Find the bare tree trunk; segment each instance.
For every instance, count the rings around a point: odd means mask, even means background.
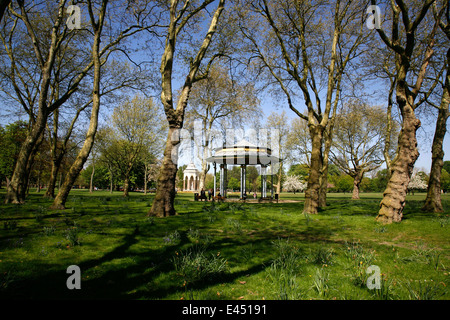
[[[95,163],[93,162],[91,175],[90,178],[90,187],[89,192],[92,193],[93,193],[93,181],[95,170]]]
[[[443,143],[447,130],[447,120],[450,115],[449,107],[450,101],[450,95],[449,91],[450,85],[450,48],[447,53],[447,74],[445,83],[443,87],[443,93],[438,111],[438,117],[437,119],[435,133],[432,146],[432,163],[430,172],[430,176],[425,203],[422,209],[429,212],[444,212],[441,200],[441,172],[444,164],[443,157],[444,159]]]
[[[322,161],[322,165],[320,181],[319,202],[319,207],[326,207],[326,202],[328,187],[328,176],[329,160],[329,156],[332,144],[332,134],[334,126],[336,115],[336,105],[333,109],[333,114],[332,118],[329,123],[324,135],[324,144],[325,144],[323,153],[321,153]]]
[[[129,175],[127,174],[124,180],[124,192],[123,196],[126,197],[130,196],[129,195],[130,183]]]
[[[39,169],[38,174],[37,185],[36,192],[39,193],[40,193],[41,189],[41,183],[40,179],[41,175],[41,171]]]
[[[74,162],[68,172],[51,207],[53,209],[65,209],[65,205],[66,201],[71,189],[83,167],[88,157],[94,142],[95,136],[97,130],[98,120],[98,116],[100,105],[99,97],[96,93],[97,96],[94,100],[93,104],[92,111],[89,128],[87,132],[86,139],[83,145]],[[95,84],[94,87],[94,92],[100,92],[95,90]],[[98,78],[100,75],[98,72]]]
[[[108,167],[110,175],[110,194],[114,193],[113,192],[113,171],[110,164],[108,164]]]
[[[200,172],[199,181],[199,189],[205,189],[205,185],[206,175],[209,169],[209,167],[207,163],[206,164],[206,160],[202,160],[202,164]]]
[[[166,144],[163,161],[161,166],[159,175],[157,179],[157,188],[154,200],[151,209],[148,214],[148,216],[152,216],[163,217],[175,215],[176,213],[174,206],[175,190],[175,186],[177,167],[172,158],[173,149],[177,147],[179,142],[172,142],[172,137],[176,135],[175,131],[179,129],[175,128],[169,128],[168,138]]]
[[[364,175],[364,170],[358,170],[353,178],[354,178],[353,186],[352,199],[360,199],[359,192],[360,194],[360,185]]]
[[[148,168],[149,164],[147,162],[145,165],[144,183],[144,195],[147,195],[147,190],[148,174]]]
[[[402,118],[402,124],[400,134],[398,138],[398,144],[397,155],[391,163],[391,175],[383,195],[377,220],[383,223],[401,222],[402,217],[407,195],[408,187],[415,163],[419,155],[417,147],[416,131],[421,125],[420,120],[416,118],[414,111],[416,107],[415,100],[426,77],[426,71],[430,60],[434,52],[433,48],[435,41],[435,36],[438,25],[437,20],[432,30],[429,35],[429,41],[418,73],[414,85],[408,84],[408,76],[411,66],[416,43],[415,32],[423,19],[426,13],[434,1],[432,0],[426,0],[421,3],[422,7],[414,22],[410,22],[408,15],[408,7],[404,5],[398,5],[393,2],[391,4],[393,12],[393,30],[398,30],[398,26],[401,13],[406,35],[405,47],[401,47],[397,32],[393,32],[392,36],[392,40],[387,37],[383,30],[377,29],[382,39],[391,49],[395,51],[396,71],[396,99]],[[438,15],[442,15],[443,11],[442,9]]]
[[[14,203],[18,204],[25,202],[25,193],[27,181],[29,175],[30,161],[33,157],[33,152],[45,128],[47,118],[47,114],[43,110],[39,110],[38,115],[26,139],[23,143],[16,162],[15,168],[8,187],[5,199],[5,203]]]
[[[62,155],[59,155],[57,158],[52,161],[52,166],[50,174],[50,177],[48,181],[48,184],[46,192],[43,197],[50,198],[54,198],[55,196],[55,189],[58,173],[62,159]]]
[[[385,143],[383,152],[385,160],[387,170],[388,178],[389,180],[391,173],[391,163],[392,161],[390,153],[391,143],[391,138],[393,127],[392,113],[393,99],[392,97],[395,89],[396,80],[391,80],[391,83],[388,97],[387,118],[386,120],[387,122],[385,137]]]
[[[311,214],[317,214],[319,205],[320,179],[320,172],[322,168],[322,156],[321,152],[322,140],[322,131],[321,127],[317,126],[310,125],[310,131],[312,143],[311,162],[307,188],[305,192],[305,197],[304,212]]]
[[[92,100],[92,106],[90,122],[84,143],[69,171],[51,207],[53,209],[65,209],[65,204],[70,191],[74,183],[82,169],[89,155],[92,148],[97,130],[100,105],[100,73],[101,65],[99,52],[101,31],[102,30],[106,7],[108,0],[103,0],[98,22],[93,21],[94,19],[91,7],[89,1],[89,11],[91,18],[91,23],[94,30],[94,41],[92,50],[92,54],[94,65],[94,74]]]
[[[400,222],[402,218],[405,204],[408,186],[413,171],[414,165],[419,155],[417,148],[416,130],[420,127],[420,121],[415,116],[413,109],[408,104],[402,107],[403,122],[398,142],[398,154],[391,164],[391,176],[384,192],[377,218],[378,221],[385,223]]]
[[[319,199],[319,207],[321,208],[326,207],[326,203],[328,186],[328,160],[326,164],[322,153],[322,167],[320,171],[320,180]]]
[[[200,76],[197,76],[197,72],[209,46],[216,30],[219,18],[224,8],[225,0],[220,0],[213,17],[211,20],[208,31],[194,59],[191,60],[190,67],[179,95],[175,110],[173,101],[172,86],[173,63],[177,36],[182,26],[178,25],[181,16],[177,17],[177,9],[176,2],[173,2],[170,9],[170,20],[164,53],[162,57],[161,64],[162,86],[161,99],[169,126],[169,132],[164,153],[164,156],[157,182],[157,191],[151,209],[147,215],[162,217],[176,215],[174,204],[176,181],[177,165],[173,158],[174,154],[178,157],[177,153],[173,153],[180,143],[179,135],[179,131],[183,126],[184,117],[192,85],[199,80],[206,78],[212,60],[208,64],[207,71]],[[207,6],[212,1],[205,1],[200,5],[199,10]],[[182,9],[181,15],[186,12]],[[187,15],[185,19],[190,19]]]

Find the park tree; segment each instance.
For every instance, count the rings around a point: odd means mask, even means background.
[[[275,141],[271,141],[272,151],[273,154],[280,158],[280,162],[276,165],[273,173],[276,178],[276,193],[280,195],[282,184],[282,180],[284,173],[284,163],[289,157],[289,149],[287,145],[287,139],[290,132],[290,127],[286,124],[290,122],[284,110],[280,113],[273,112],[267,117],[266,127],[269,132],[273,130],[277,133],[270,136],[277,140]]]
[[[447,170],[443,169],[442,168],[441,179],[441,185],[443,192],[447,192],[446,193],[450,191],[450,174]]]
[[[97,131],[100,107],[101,106],[100,99],[102,95],[101,84],[102,73],[101,72],[102,67],[107,61],[112,52],[116,50],[123,52],[124,49],[117,46],[125,39],[134,35],[143,30],[151,30],[154,26],[155,21],[149,18],[149,22],[144,24],[143,19],[149,15],[144,14],[148,8],[144,3],[143,10],[140,3],[132,4],[119,3],[115,6],[111,6],[111,12],[107,13],[108,0],[103,0],[99,3],[94,3],[87,0],[87,6],[89,26],[92,35],[90,67],[93,66],[91,99],[92,103],[90,115],[89,124],[84,142],[74,162],[69,170],[59,191],[51,207],[54,209],[64,209],[66,200],[74,182],[77,178],[88,158],[94,143]],[[105,20],[115,21],[117,19],[116,23],[107,24],[108,32],[102,33],[105,25]],[[115,26],[119,29],[110,29]]]
[[[71,40],[75,41],[75,35],[83,32],[69,31],[65,23],[67,16],[65,9],[66,0],[60,0],[55,8],[54,4],[50,5],[42,4],[35,6],[30,3],[23,1],[12,2],[7,11],[2,22],[3,27],[0,33],[6,59],[2,61],[3,92],[9,99],[17,101],[16,105],[21,107],[29,116],[29,129],[25,140],[21,147],[8,188],[5,201],[9,203],[23,203],[25,199],[25,191],[32,162],[38,146],[42,139],[48,116],[63,104],[77,90],[78,86],[93,65],[92,61],[87,62],[82,59],[74,59],[79,66],[73,68],[70,80],[61,85],[58,99],[54,94],[55,75],[60,64],[56,63],[57,58]]]
[[[7,186],[9,185],[11,177],[13,173],[13,169],[19,153],[20,152],[20,148],[26,137],[27,133],[27,126],[26,122],[22,121],[19,121],[9,124],[4,127],[0,125],[0,188],[2,182],[5,181]]]
[[[297,117],[291,120],[289,131],[286,138],[286,147],[289,151],[289,160],[293,161],[297,163],[301,161],[301,162],[307,166],[311,165],[310,164],[311,144],[310,137],[308,131],[308,127],[307,122]]]
[[[299,177],[303,180],[308,181],[309,167],[307,164],[292,164],[289,168],[288,172],[286,173],[289,175],[294,175]]]
[[[99,132],[99,139],[96,147],[101,155],[111,167],[114,174],[121,177],[123,184],[124,196],[128,196],[129,192],[131,175],[132,171],[139,162],[143,162],[145,168],[149,169],[153,159],[161,152],[162,146],[162,141],[161,137],[164,136],[166,130],[161,113],[151,98],[143,98],[136,96],[131,99],[126,99],[114,109],[109,122],[111,125]]]
[[[390,34],[386,33],[386,22],[376,31],[386,46],[395,54],[394,59],[396,67],[395,78],[395,88],[396,102],[401,115],[401,129],[398,139],[397,153],[391,164],[390,177],[381,202],[377,220],[384,223],[401,222],[402,214],[405,203],[407,190],[414,164],[418,157],[416,132],[420,125],[420,121],[414,113],[418,105],[416,99],[419,94],[423,82],[426,77],[427,68],[434,51],[435,36],[438,26],[438,22],[431,23],[431,31],[419,43],[418,28],[423,28],[427,21],[425,19],[434,0],[420,1],[411,1],[406,3],[402,0],[390,1],[388,8],[391,19],[389,21],[391,29]],[[416,57],[419,50],[422,54],[419,63]],[[426,49],[420,50],[419,44],[424,44]],[[417,68],[412,67],[413,62],[418,64]],[[372,0],[372,4],[376,6],[376,2]]]
[[[302,192],[306,187],[306,183],[299,178],[298,176],[294,175],[287,175],[283,184],[283,189],[288,192],[292,192],[295,194],[296,190]]]
[[[70,12],[66,12],[68,1],[60,0],[56,6],[48,0],[37,4],[22,1],[12,2],[8,8],[2,22],[3,26],[0,35],[4,51],[2,62],[2,91],[8,102],[15,107],[19,106],[29,117],[29,129],[27,137],[22,145],[7,192],[5,202],[24,203],[27,178],[38,146],[41,141],[50,116],[63,105],[68,103],[73,95],[91,79],[95,78],[95,65],[92,51],[96,30],[102,30],[101,26],[97,24],[100,20],[95,22],[95,30],[82,20],[80,26],[70,27],[67,22]],[[104,36],[98,54],[103,64],[122,39],[136,32],[137,26],[125,23],[126,17],[138,15],[138,10],[131,10],[133,4],[115,5],[115,14],[122,22],[109,24],[108,36]],[[86,15],[90,23],[93,15],[101,11],[102,3],[88,1],[83,4],[83,19]],[[130,9],[131,14],[117,14],[120,8]],[[93,100],[91,109],[95,109],[95,99],[92,95]],[[125,26],[122,30],[114,29]]]
[[[449,161],[444,161],[443,165],[443,169],[444,169],[448,172],[450,172],[450,161],[448,160]]]
[[[217,128],[221,119],[230,119],[234,124],[238,123],[243,124],[249,120],[259,116],[258,102],[253,85],[247,81],[245,82],[230,76],[230,71],[225,67],[217,63],[212,66],[206,78],[194,84],[192,90],[190,97],[190,103],[186,115],[186,128],[193,134],[194,141],[201,163],[199,182],[199,189],[204,188],[206,175],[210,168],[206,160],[211,154],[214,143],[214,139],[219,140],[216,136],[219,131]]]
[[[372,106],[356,101],[349,101],[336,117],[335,130],[333,142],[333,146],[330,153],[332,162],[348,175],[353,178],[353,192],[352,199],[359,199],[360,185],[365,174],[378,168],[383,164],[384,160],[383,156],[384,146],[380,141],[382,141],[386,130],[385,111],[380,107]]]
[[[92,99],[92,107],[89,127],[86,134],[86,138],[74,162],[70,168],[63,183],[56,196],[51,207],[53,209],[65,209],[65,203],[72,187],[79,175],[89,155],[92,148],[97,130],[100,105],[100,95],[101,59],[101,53],[100,42],[105,19],[108,0],[103,0],[101,4],[100,8],[94,9],[93,4],[88,0],[88,7],[90,22],[94,36],[91,55],[94,68],[93,82]],[[97,21],[93,11],[98,9],[98,19]]]
[[[225,0],[220,0],[211,19],[206,33],[197,46],[190,45],[189,52],[196,51],[190,57],[186,57],[189,66],[188,71],[181,86],[177,99],[175,99],[172,85],[174,76],[176,71],[174,62],[177,45],[181,42],[180,38],[194,20],[201,26],[198,16],[206,11],[207,7],[215,1],[207,0],[199,2],[172,0],[168,5],[167,10],[169,17],[164,49],[161,60],[161,100],[168,124],[168,134],[165,146],[163,159],[157,183],[157,191],[151,208],[148,214],[153,216],[164,217],[176,214],[174,206],[177,166],[177,149],[180,143],[180,131],[183,127],[186,109],[193,84],[207,77],[209,69],[213,61],[218,57],[219,53],[215,53],[203,69],[201,69],[202,64],[217,28],[218,23],[225,5]]]
[[[408,184],[408,192],[411,191],[420,190],[424,190],[427,188],[427,184],[425,180],[423,175],[419,170],[415,169],[414,169],[410,180]]]
[[[249,57],[257,69],[266,71],[268,83],[275,83],[277,87],[286,98],[287,105],[298,117],[307,122],[311,143],[310,170],[308,180],[308,187],[305,193],[305,212],[316,214],[319,207],[326,205],[328,155],[331,144],[334,120],[348,70],[352,67],[359,48],[370,35],[364,29],[362,19],[365,14],[364,1],[335,1],[332,5],[327,1],[286,1],[282,0],[272,1],[243,1],[240,12],[242,19],[240,31],[248,44]],[[302,110],[297,100],[298,95],[302,97],[306,110]],[[355,76],[358,70],[353,70]]]
[[[441,18],[436,4],[434,4],[434,14],[439,23],[439,27],[443,34],[443,43],[447,43],[447,51],[443,52],[442,56],[443,66],[443,75],[441,80],[438,75],[437,79],[442,89],[438,91],[441,93],[439,104],[436,104],[427,99],[428,104],[432,105],[438,111],[432,147],[432,160],[430,172],[430,177],[427,189],[427,196],[424,205],[422,209],[431,212],[444,212],[441,200],[441,195],[442,185],[441,180],[444,163],[443,159],[444,157],[443,144],[445,136],[447,132],[447,121],[450,116],[449,103],[450,105],[450,48],[448,48],[448,44],[450,41],[450,6],[447,1],[446,7],[441,8],[445,11]]]
[[[83,139],[81,127],[80,123],[83,119],[83,115],[88,114],[89,108],[92,107],[92,99],[84,98],[89,95],[87,86],[85,84],[84,87],[77,90],[69,100],[66,106],[64,105],[54,111],[47,125],[51,149],[51,157],[52,165],[46,191],[44,197],[54,198],[55,186],[61,164],[76,143],[82,143]],[[102,85],[100,89],[100,96],[104,100],[114,103],[117,99],[115,92],[127,88],[142,88],[140,83],[146,76],[135,68],[130,67],[129,63],[125,62],[121,62],[115,59],[109,59],[102,67]],[[59,86],[57,82],[56,90]],[[81,142],[76,141],[81,139]]]

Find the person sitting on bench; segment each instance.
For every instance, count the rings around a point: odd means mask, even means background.
[[[203,198],[206,202],[207,200],[206,194],[204,189],[202,187],[200,194],[200,200],[201,202]]]

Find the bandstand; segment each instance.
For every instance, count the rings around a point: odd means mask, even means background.
[[[259,165],[261,169],[261,198],[263,199],[268,198],[267,193],[267,175],[271,175],[271,184],[270,197],[272,200],[274,195],[273,182],[273,167],[280,162],[279,158],[272,155],[272,150],[268,148],[257,146],[245,140],[243,140],[232,146],[217,148],[213,156],[207,158],[207,162],[212,163],[214,171],[214,197],[217,189],[216,182],[217,165],[219,165],[220,175],[219,192],[222,197],[226,197],[227,193],[227,169],[228,165],[234,166],[238,164],[241,168],[240,185],[240,198],[244,200],[247,196],[246,189],[246,165]]]

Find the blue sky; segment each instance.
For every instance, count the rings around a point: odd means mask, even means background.
[[[422,126],[418,131],[418,147],[420,155],[416,163],[416,168],[423,168],[427,173],[430,169],[431,161],[431,147],[434,131],[435,119],[431,119],[429,120],[423,119],[419,116],[422,122]],[[268,96],[270,95],[265,95],[261,100],[261,107],[264,113],[262,120],[263,124],[266,117],[274,111],[279,112],[285,111],[287,116],[291,118],[298,117],[287,106],[283,106],[284,102],[283,97],[275,101]],[[448,131],[444,143],[444,151],[445,153],[444,160],[450,160],[450,140],[449,135]],[[181,158],[179,161],[179,165],[188,163],[191,159]],[[5,124],[16,119],[0,119],[0,124]],[[0,100],[0,111],[5,111],[4,107]],[[159,95],[157,95],[154,102],[157,102]],[[158,64],[160,58],[156,58]],[[0,112],[0,116],[4,114],[4,112]],[[148,58],[145,54],[143,58]],[[177,84],[175,80],[173,84]],[[22,117],[22,119],[26,119],[26,117]]]
[[[435,128],[435,124],[437,112],[434,112],[434,117],[423,118],[422,114],[418,113],[418,118],[422,121],[422,126],[418,129],[417,133],[419,156],[415,164],[415,167],[425,172],[429,173],[431,165],[431,147]],[[266,95],[262,101],[260,106],[264,114],[261,121],[264,123],[266,118],[273,112],[281,112],[285,111],[287,116],[292,120],[298,116],[286,106],[283,106],[283,101],[274,101]],[[450,125],[448,122],[447,127],[447,133],[444,142],[444,153],[445,151],[444,161],[450,160]],[[182,155],[179,160],[179,166],[187,164],[191,161],[190,157],[186,155]],[[195,163],[199,169],[200,168],[200,164],[199,160],[195,159]]]

